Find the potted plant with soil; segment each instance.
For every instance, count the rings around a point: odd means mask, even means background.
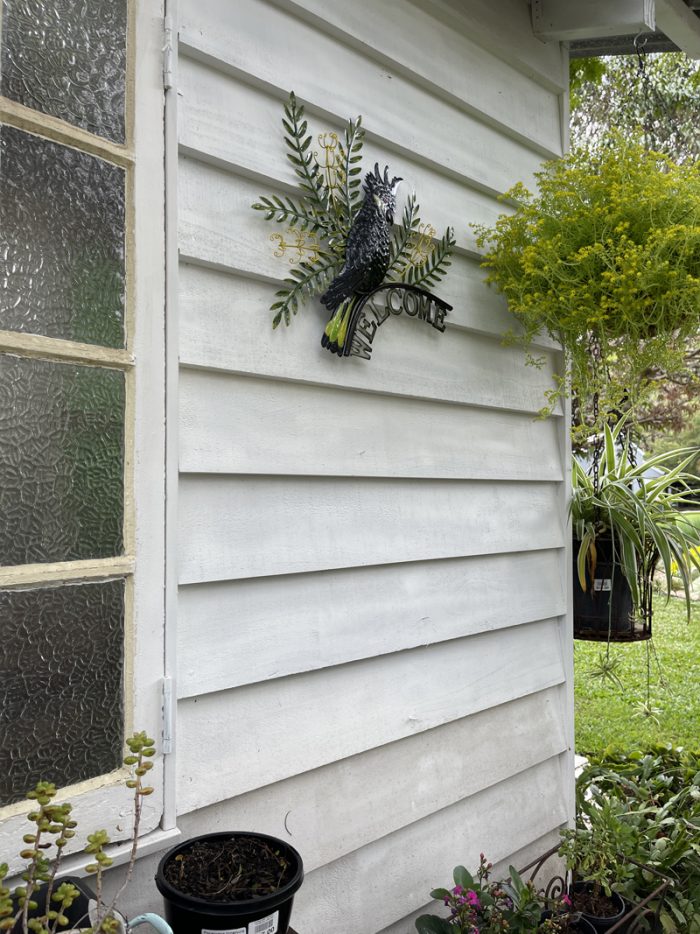
[[[598,932],[604,932],[619,922],[629,909],[616,888],[623,887],[632,870],[622,854],[620,834],[626,829],[620,826],[614,809],[608,801],[590,808],[586,803],[579,802],[577,826],[562,831],[562,841],[559,853],[566,861],[567,867],[573,874],[570,896],[573,909],[579,912]]]
[[[696,449],[668,451],[638,464],[630,457],[629,438],[624,436],[625,422],[623,418],[612,428],[604,426],[604,442],[595,472],[574,457],[572,469],[572,496],[570,508],[574,537],[574,617],[576,634],[633,635],[638,620],[650,622],[655,572],[661,571],[667,599],[678,580],[684,589],[687,613],[690,617],[693,569],[700,566],[700,531],[683,517],[683,509],[695,506],[690,484],[698,482],[686,469],[697,455]],[[674,468],[667,465],[680,455],[684,457]]]
[[[462,866],[457,866],[453,872],[454,885],[451,889],[437,888],[430,893],[432,898],[440,900],[449,912],[448,918],[437,915],[423,915],[414,922],[419,934],[475,934],[502,934],[506,931],[516,934],[594,934],[588,923],[572,910],[572,904],[569,895],[551,898],[537,890],[532,880],[525,881],[513,866],[509,867],[509,877],[502,881],[491,881],[492,865],[482,853],[475,878]]]
[[[224,931],[228,934],[284,934],[288,931],[294,896],[303,882],[303,864],[300,854],[286,842],[268,835],[244,832],[224,832],[203,835],[180,843],[168,851],[161,860],[155,877],[156,885],[164,900],[166,918],[177,934],[200,934],[204,929],[208,932]]]
[[[94,890],[79,876],[61,876],[62,863],[71,840],[76,836],[77,822],[73,819],[71,802],[56,803],[57,789],[51,782],[40,781],[26,797],[36,805],[27,817],[33,828],[23,836],[24,847],[18,855],[26,862],[20,874],[21,883],[13,888],[6,884],[9,868],[7,861],[0,864],[0,931],[11,931],[15,934],[125,934],[140,924],[149,923],[161,934],[173,934],[167,924],[156,914],[141,915],[128,922],[118,908],[118,904],[131,878],[137,854],[139,828],[144,798],[153,792],[153,788],[144,783],[144,779],[153,766],[151,759],[155,756],[154,742],[142,731],[125,740],[129,751],[123,761],[130,771],[126,783],[133,791],[132,844],[124,882],[112,899],[106,901],[103,891],[104,872],[113,864],[107,850],[111,840],[105,830],[100,830],[88,835],[83,851],[90,859],[84,871],[94,877]]]

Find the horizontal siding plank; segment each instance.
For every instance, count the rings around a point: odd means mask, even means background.
[[[269,308],[275,292],[281,285],[296,260],[296,253],[290,258],[276,258],[276,265],[268,269],[269,275],[261,275],[259,271],[260,261],[257,254],[244,258],[232,253],[227,264],[197,255],[181,265],[181,288],[185,302],[191,299],[195,304],[193,308],[186,306],[183,324],[186,328],[183,349],[187,351],[187,339],[196,338],[198,304],[209,301],[222,302],[224,308],[235,307],[236,295],[242,291],[249,316],[256,318],[256,327],[270,331],[272,318]],[[456,253],[447,276],[434,291],[453,307],[447,318],[448,329],[462,328],[500,338],[509,331],[517,333],[522,331],[515,318],[509,313],[504,298],[493,288],[487,288],[478,263]],[[316,302],[311,302],[300,311],[312,314],[319,323],[325,322],[326,311]],[[261,254],[272,256],[278,245],[265,238],[262,227],[259,231]],[[193,250],[204,254],[203,248],[192,241]],[[546,337],[541,346],[554,347],[553,342]],[[250,280],[265,279],[250,284]]]
[[[301,310],[289,327],[271,331],[269,307],[274,289],[263,283],[185,265],[181,270],[180,319],[180,360],[185,365],[384,393],[522,411],[535,415],[545,403],[545,390],[553,388],[552,374],[561,356],[542,350],[543,368],[527,367],[522,349],[502,346],[498,340],[449,327],[444,334],[404,316],[386,322],[375,338],[371,361],[355,358],[339,358],[320,347],[325,317],[312,306]]]
[[[238,796],[218,804],[181,815],[178,822],[184,835],[214,832],[224,826],[267,833],[289,840],[302,852],[307,873],[330,862],[508,778],[515,770],[524,771],[562,752],[566,745],[561,720],[561,688],[552,688],[473,715]],[[441,776],[438,782],[429,780],[431,775]]]
[[[251,206],[263,196],[287,194],[282,186],[250,179],[234,171],[235,167],[219,165],[200,160],[194,152],[195,157],[181,156],[179,163],[178,197],[179,201],[179,243],[181,255],[236,270],[251,271],[271,279],[288,274],[289,263],[274,256],[277,245],[270,242],[271,232],[285,232],[285,227],[265,221],[263,213],[254,211]],[[441,236],[448,225],[453,226],[457,240],[457,248],[468,252],[475,257],[479,256],[475,234],[470,225],[475,222],[493,226],[504,210],[495,200],[477,193],[471,195],[465,186],[436,184],[428,191],[417,190],[421,205],[421,218],[436,227],[437,236]],[[399,188],[398,211],[403,209],[405,194]],[[405,171],[405,164],[391,164],[392,171]],[[373,163],[365,162],[363,167],[366,171]]]
[[[321,570],[514,551],[562,547],[565,536],[558,484],[513,482],[502,484],[474,481],[353,480],[344,478],[204,477],[186,474],[180,483],[179,512],[179,580],[180,584]]]
[[[324,670],[276,680],[273,684],[254,685],[182,700],[178,704],[179,771],[177,790],[178,810],[187,812],[458,719],[562,683],[565,677],[557,622],[543,621]],[[222,741],[232,754],[221,756]],[[206,774],[207,782],[196,780]]]
[[[415,4],[441,20],[462,36],[467,36],[488,51],[555,92],[568,93],[569,82],[568,53],[556,42],[545,43],[533,33],[529,3],[523,3],[519,0],[501,0],[496,4],[491,0],[410,0]]]
[[[180,376],[180,471],[200,473],[305,475],[556,480],[562,480],[557,419],[533,420],[532,416],[359,392],[185,369]]]
[[[341,931],[345,934],[366,934],[377,931],[409,912],[422,906],[433,886],[449,884],[454,866],[459,863],[476,868],[481,850],[497,865],[511,854],[564,823],[567,817],[558,759],[554,758],[428,817],[309,874],[295,899],[294,920],[300,931],[318,932]]]
[[[298,181],[286,156],[287,150],[282,138],[282,103],[259,89],[249,87],[200,63],[184,59],[180,71],[187,82],[180,107],[179,134],[182,151],[200,161],[211,162],[228,172],[251,179],[255,189],[252,200],[269,193],[298,194]],[[381,166],[388,164],[393,174],[401,176],[402,182],[398,190],[398,219],[408,193],[417,192],[422,222],[431,223],[440,237],[447,226],[454,227],[458,249],[477,252],[474,234],[469,225],[482,222],[492,224],[496,217],[508,210],[491,196],[468,186],[468,178],[458,179],[442,174],[404,154],[399,155],[369,139],[364,144],[362,167],[366,173],[376,162]],[[309,130],[315,142],[312,150],[322,158],[317,140],[320,132],[336,132],[341,139],[344,125],[309,117]],[[235,113],[238,119],[231,121],[231,113]]]
[[[180,44],[185,55],[202,59],[251,83],[266,87],[285,99],[290,89],[316,113],[341,122],[360,113],[369,136],[398,153],[404,153],[462,179],[466,172],[472,183],[492,192],[503,192],[519,179],[530,179],[542,161],[542,153],[528,148],[432,91],[419,86],[385,64],[375,63],[337,38],[322,33],[283,10],[259,0],[237,0],[235,17],[230,14],[229,0],[184,0]],[[313,54],[289,55],[294,48],[313,50]]]
[[[193,696],[493,630],[519,625],[563,614],[566,608],[560,552],[554,550],[405,564],[181,587],[178,606],[178,692],[181,697]]]
[[[405,0],[355,0],[350,4],[342,0],[286,0],[284,5],[297,14],[314,17],[309,21],[377,60],[399,68],[407,79],[418,83],[474,113],[486,122],[497,122],[508,133],[519,136],[540,147],[549,154],[560,155],[560,122],[558,92],[544,87],[537,79],[525,75],[501,58],[497,58],[467,35],[456,30],[453,23],[445,23],[417,5],[412,5],[407,15]],[[514,43],[513,51],[517,53],[520,43]]]

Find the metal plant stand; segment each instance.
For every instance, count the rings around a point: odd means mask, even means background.
[[[629,857],[623,858],[648,872],[659,879],[659,885],[640,902],[633,904],[627,901],[630,909],[621,920],[609,928],[606,934],[614,934],[622,929],[628,934],[636,934],[643,931],[660,929],[660,914],[666,892],[675,884],[671,878],[660,873],[652,867]],[[520,875],[528,881],[538,884],[537,877],[541,875],[547,879],[538,890],[548,899],[557,900],[568,892],[571,884],[571,874],[568,870],[561,874],[548,875],[545,865],[557,855],[560,846],[556,845],[528,864],[520,871]],[[651,905],[657,898],[658,902],[654,908]]]

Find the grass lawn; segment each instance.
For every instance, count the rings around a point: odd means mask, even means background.
[[[620,660],[616,672],[623,687],[591,675],[601,653],[605,653],[606,644],[574,640],[576,744],[576,752],[582,754],[600,752],[608,745],[623,747],[644,746],[654,742],[670,743],[696,749],[700,746],[700,604],[694,602],[690,624],[686,622],[684,601],[673,597],[667,606],[661,597],[654,600],[653,640],[649,643],[610,645],[611,658]],[[645,715],[639,707],[646,701],[646,681],[647,663],[651,668],[651,706],[654,710],[652,716]]]

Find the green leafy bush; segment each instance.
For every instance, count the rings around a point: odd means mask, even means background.
[[[542,330],[563,345],[571,370],[571,388],[582,401],[600,395],[601,424],[610,412],[629,409],[644,400],[651,390],[649,373],[686,373],[686,341],[697,332],[700,315],[700,176],[695,165],[678,166],[661,154],[646,151],[642,146],[614,135],[606,146],[593,151],[578,149],[560,160],[548,162],[537,175],[537,195],[518,184],[504,196],[515,208],[513,213],[499,217],[494,228],[477,226],[478,244],[486,250],[483,264],[489,271],[488,279],[507,297],[509,307],[522,326],[522,336],[510,336],[528,346]],[[564,372],[550,396],[546,413],[567,389]],[[599,356],[591,355],[591,347],[599,348]]]
[[[608,878],[612,888],[633,901],[648,897],[659,884],[659,878],[630,860],[642,863],[671,878],[674,883],[665,896],[660,918],[664,931],[697,934],[700,930],[700,752],[658,745],[644,752],[621,753],[610,750],[592,760],[582,771],[577,781],[577,828],[575,834],[583,845],[597,834],[604,840],[604,849],[614,849],[624,857],[616,860],[615,869]]]

